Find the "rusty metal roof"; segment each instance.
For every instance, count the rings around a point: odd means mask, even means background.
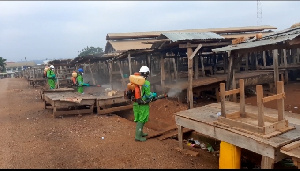
[[[203,40],[220,39],[225,39],[225,38],[215,33],[209,32],[204,32],[200,33],[194,32],[171,32],[167,33],[163,33],[156,39],[166,39],[166,38],[172,41],[173,42],[175,42],[183,40]]]
[[[224,51],[229,51],[241,49],[246,49],[253,48],[266,45],[277,44],[277,43],[286,41],[291,40],[295,38],[300,35],[300,27],[296,27],[298,28],[290,28],[280,31],[268,34],[268,35],[262,37],[262,39],[258,40],[255,39],[249,40],[246,42],[234,45],[230,45],[225,47],[213,49],[211,50],[215,52]]]
[[[164,31],[160,31],[142,32],[122,33],[108,33],[106,37],[106,40],[116,40],[120,39],[137,38],[153,38],[158,36],[162,33],[171,32],[206,32],[223,33],[232,33],[251,32],[262,31],[268,29],[276,29],[278,28],[268,25],[265,25],[261,26],[253,26],[239,27],[219,28],[198,29],[192,29],[178,30]]]

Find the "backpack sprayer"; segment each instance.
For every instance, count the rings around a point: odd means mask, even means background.
[[[129,78],[130,83],[127,84],[127,88],[125,92],[124,90],[124,98],[126,99],[130,99],[130,100],[138,103],[139,104],[147,104],[158,99],[162,99],[168,97],[168,95],[167,94],[163,94],[151,99],[143,100],[142,99],[141,94],[141,90],[142,86],[145,82],[145,78],[139,75],[141,74],[138,73],[133,74],[135,75],[130,75]]]

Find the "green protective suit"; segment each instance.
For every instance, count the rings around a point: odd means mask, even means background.
[[[78,85],[77,90],[79,93],[83,93],[83,84],[84,84],[82,75],[78,73],[78,75],[76,79],[77,83],[77,87]]]
[[[149,114],[150,110],[149,104],[143,104],[139,105],[138,103],[134,102],[133,104],[134,120],[136,122],[140,122],[145,123],[147,122],[149,118]],[[142,94],[142,99],[145,100],[153,98],[153,94],[154,93],[150,92],[150,83],[147,79],[142,87],[142,89],[141,96]]]
[[[48,84],[50,88],[51,89],[55,89],[56,81],[56,76],[53,70],[49,69],[47,72]]]

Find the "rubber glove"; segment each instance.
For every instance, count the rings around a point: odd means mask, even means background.
[[[155,92],[152,93],[153,98],[156,98],[157,97],[157,93]]]

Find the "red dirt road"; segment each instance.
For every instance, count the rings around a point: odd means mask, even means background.
[[[60,118],[53,118],[51,109],[44,109],[43,101],[40,98],[39,89],[30,87],[25,79],[17,78],[0,79],[1,88],[0,93],[0,164],[0,168],[17,169],[43,169],[52,168],[56,169],[61,168],[75,169],[88,168],[142,168],[167,169],[171,168],[200,169],[207,168],[211,169],[218,168],[218,158],[205,150],[200,150],[200,155],[196,157],[185,155],[175,150],[178,145],[178,141],[174,139],[169,139],[161,141],[155,138],[147,140],[146,142],[134,142],[135,123],[117,115],[105,116],[90,115],[76,116],[71,116]],[[150,113],[150,120],[147,124],[146,132],[154,134],[156,130],[150,128],[158,128],[165,127],[164,121],[169,121],[175,123],[169,116],[166,111],[175,112],[170,110],[179,105],[177,102],[169,102],[164,113]],[[159,123],[160,127],[154,126]],[[154,105],[150,108],[156,108]]]

